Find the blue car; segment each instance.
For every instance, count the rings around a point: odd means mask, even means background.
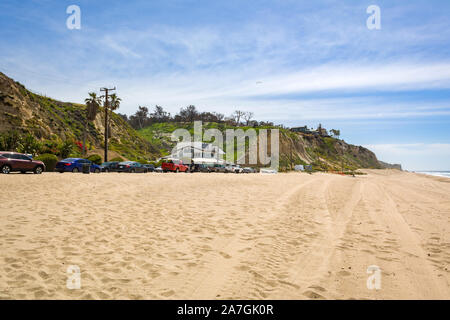
[[[65,172],[72,172],[76,173],[78,172],[82,172],[83,163],[84,164],[89,164],[90,166],[90,172],[96,173],[100,173],[101,172],[101,168],[100,166],[95,164],[88,160],[79,158],[68,158],[61,161],[60,161],[56,164],[55,171],[62,173]]]

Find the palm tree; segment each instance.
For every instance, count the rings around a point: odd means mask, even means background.
[[[87,111],[91,111],[89,109],[90,106],[94,107],[96,107],[100,106],[101,100],[97,95],[95,92],[90,92],[89,95],[90,97],[85,99],[85,102],[88,108]],[[91,118],[90,116],[91,120],[93,120],[92,117]],[[97,108],[93,108],[95,109]],[[89,115],[89,112],[88,113]]]
[[[115,93],[110,96],[111,98],[109,107],[111,111],[115,111],[115,110],[119,109],[120,105],[120,103],[122,100],[121,98],[117,97],[117,95]]]
[[[94,120],[101,102],[100,98],[99,98],[95,92],[90,92],[89,94],[89,98],[85,98],[86,108],[86,118],[84,131],[83,140],[83,154],[86,155],[87,150],[86,146],[87,132],[88,121],[90,121]]]
[[[115,93],[111,95],[110,94],[110,99],[109,108],[111,111],[111,116],[108,118],[111,119],[112,117],[112,111],[114,111],[120,108],[120,104],[122,100],[123,99],[119,98]],[[108,130],[109,133],[112,131]]]

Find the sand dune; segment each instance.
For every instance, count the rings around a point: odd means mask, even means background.
[[[84,174],[0,175],[0,299],[450,299],[450,179],[438,178],[392,170],[374,170],[363,176],[353,177],[325,174],[236,175],[232,174]],[[367,269],[371,264],[381,268],[381,289],[369,290],[366,285]],[[71,290],[66,287],[68,265],[78,265],[81,271],[81,289]]]

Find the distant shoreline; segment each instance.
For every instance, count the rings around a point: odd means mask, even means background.
[[[441,177],[450,178],[450,171],[413,171],[416,173],[428,175],[433,176]]]

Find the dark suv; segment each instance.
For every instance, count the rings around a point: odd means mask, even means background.
[[[28,171],[34,172],[36,174],[40,174],[45,171],[45,165],[43,162],[34,160],[30,157],[24,154],[12,152],[4,152],[0,151],[0,171],[5,174],[9,174],[11,172],[18,171],[24,173]]]
[[[101,171],[104,172],[113,172],[117,171],[119,163],[120,162],[103,162],[101,166]]]
[[[138,173],[147,173],[148,171],[148,169],[141,164],[137,162],[131,161],[126,161],[124,162],[120,162],[118,165],[116,172]]]
[[[191,166],[191,172],[204,172],[208,173],[213,172],[211,171],[215,169],[214,168],[205,164],[193,164],[195,165]]]
[[[153,164],[144,164],[143,166],[148,169],[148,172],[154,172],[155,168]]]

